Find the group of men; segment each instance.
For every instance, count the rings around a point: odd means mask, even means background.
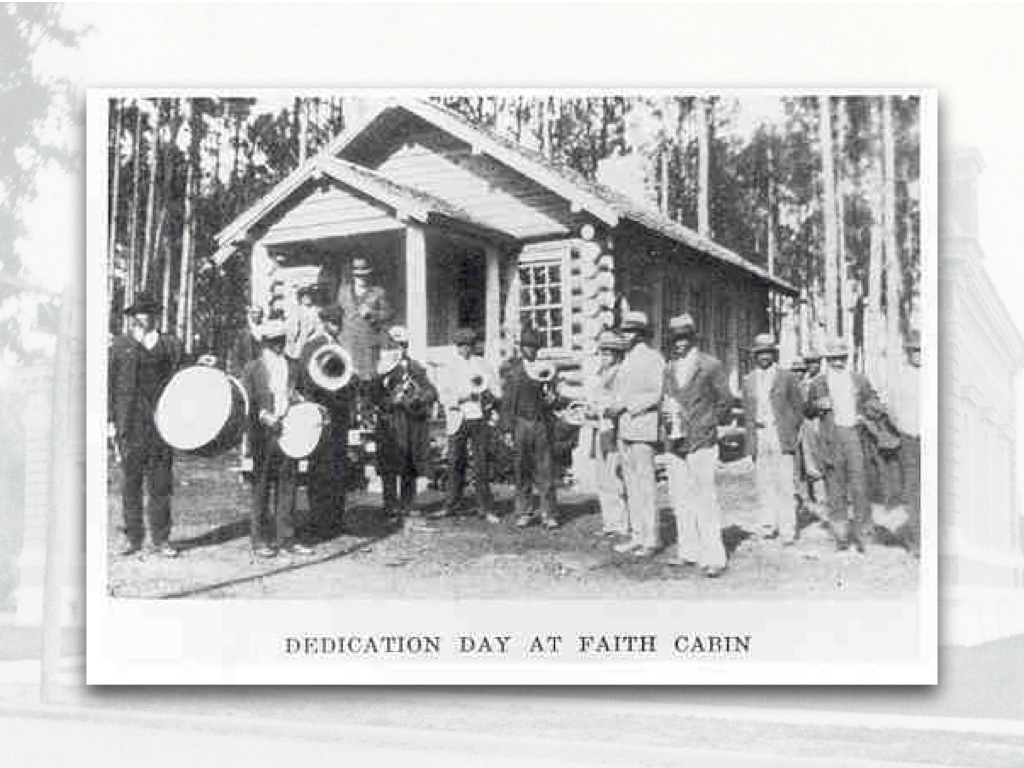
[[[455,354],[432,375],[409,354],[408,332],[392,324],[384,292],[370,285],[365,260],[352,264],[357,281],[338,301],[303,312],[293,323],[274,305],[250,319],[248,359],[238,371],[249,401],[247,441],[253,464],[252,545],[256,557],[311,553],[310,544],[343,532],[351,428],[356,410],[370,408],[385,511],[395,520],[422,515],[416,503],[417,478],[431,474],[429,423],[441,403],[448,437],[447,496],[433,519],[465,514],[466,482],[472,478],[477,502],[474,512],[491,523],[502,522],[491,489],[491,460],[496,436],[512,451],[515,485],[512,521],[518,527],[559,528],[555,445],[560,409],[566,407],[552,365],[538,359],[542,338],[529,327],[521,331],[516,355],[497,372],[477,352],[477,332],[460,327],[452,338]],[[698,347],[698,328],[687,313],[669,320],[667,361],[651,344],[649,321],[643,312],[626,311],[616,331],[604,331],[598,341],[599,363],[586,385],[584,436],[595,464],[602,523],[600,531],[620,554],[644,558],[662,550],[655,461],[663,454],[676,527],[675,564],[698,566],[707,577],[717,577],[728,567],[716,482],[721,428],[731,419],[735,401],[723,363]],[[792,544],[797,536],[798,508],[813,509],[828,519],[838,548],[861,551],[872,524],[868,477],[871,462],[878,464],[887,500],[905,504],[907,547],[918,548],[920,440],[916,407],[920,343],[909,341],[907,373],[897,390],[898,407],[884,407],[868,380],[848,367],[849,350],[839,341],[801,361],[807,370],[782,369],[774,337],[762,333],[751,349],[756,366],[741,382],[747,449],[753,460],[758,498],[755,535]],[[154,551],[170,558],[178,553],[169,545],[172,452],[156,432],[152,414],[161,390],[182,362],[181,344],[157,331],[158,302],[145,295],[126,310],[128,332],[113,342],[110,364],[111,415],[124,462],[123,506],[128,555],[140,551],[144,540],[143,485],[149,484],[148,518]],[[307,462],[308,515],[295,514],[299,463],[279,445],[286,415],[299,401],[316,403],[324,417],[320,440]],[[345,386],[326,388],[311,375],[310,359],[325,345],[349,349],[354,374]],[[888,427],[899,432],[894,444],[877,438]]]
[[[753,535],[792,546],[798,534],[798,509],[813,509],[829,524],[838,550],[861,551],[874,528],[869,482],[871,458],[880,465],[875,473],[884,500],[905,510],[899,533],[908,551],[918,553],[920,520],[919,340],[914,335],[907,341],[907,365],[896,388],[896,401],[885,407],[866,377],[849,369],[849,349],[841,340],[829,344],[824,354],[811,352],[804,372],[780,368],[778,346],[771,334],[760,334],[751,347],[756,367],[741,380],[747,451],[753,461],[758,500]],[[661,550],[654,456],[662,451],[667,467],[669,493],[677,530],[674,564],[698,566],[707,577],[720,576],[729,560],[722,538],[723,523],[716,487],[719,433],[731,418],[734,400],[722,362],[697,348],[697,327],[687,313],[671,318],[668,329],[670,358],[667,362],[648,344],[649,325],[643,312],[627,312],[618,333],[604,332],[599,341],[601,361],[589,391],[593,436],[590,442],[598,467],[598,491],[603,523],[600,535],[622,539],[613,547],[620,552],[644,558]]]

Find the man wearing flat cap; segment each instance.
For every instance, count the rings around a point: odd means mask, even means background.
[[[303,346],[299,358],[298,390],[304,397],[323,406],[327,411],[328,419],[318,446],[309,458],[307,481],[307,496],[309,503],[309,536],[313,538],[327,538],[342,532],[348,479],[348,433],[353,393],[351,384],[332,391],[317,384],[311,376],[310,361],[322,346],[340,344],[340,338],[345,319],[343,309],[336,304],[320,308],[317,329]]]
[[[656,484],[654,459],[658,438],[659,417],[658,408],[661,399],[662,381],[665,364],[661,354],[648,345],[649,327],[647,315],[639,311],[626,311],[619,327],[628,347],[616,377],[615,396],[606,410],[608,416],[615,419],[623,455],[623,471],[630,525],[631,539],[615,546],[616,551],[642,557],[653,555],[660,546],[656,498]]]
[[[349,350],[355,365],[356,373],[361,380],[367,381],[376,375],[376,369],[383,340],[383,334],[394,313],[382,287],[372,285],[370,281],[373,271],[367,259],[357,255],[351,262],[351,284],[342,284],[336,300],[344,312],[345,322],[341,338],[342,346]]]
[[[109,417],[113,423],[123,468],[122,504],[127,545],[122,554],[130,555],[141,551],[145,537],[145,525],[143,511],[144,485],[149,497],[144,510],[154,554],[173,558],[178,553],[169,543],[172,523],[171,510],[173,451],[160,437],[154,422],[155,408],[164,387],[182,363],[183,352],[180,340],[158,332],[161,305],[153,295],[143,291],[126,310],[127,332],[115,339],[110,350],[108,383],[109,399]]]
[[[758,502],[757,534],[765,538],[779,537],[784,545],[793,544],[796,531],[796,516],[793,477],[793,458],[803,414],[803,396],[798,378],[790,371],[783,370],[778,364],[778,348],[773,334],[763,333],[756,336],[752,351],[756,368],[744,376],[742,384],[748,451],[754,462]]]
[[[843,551],[853,547],[860,553],[864,553],[864,539],[872,524],[866,481],[865,460],[859,427],[869,417],[874,417],[883,410],[874,389],[866,377],[848,369],[849,348],[843,340],[832,340],[825,348],[826,369],[809,383],[805,411],[809,417],[820,418],[820,447],[832,527],[837,549]],[[852,526],[850,515],[852,506]]]
[[[439,394],[445,409],[448,443],[447,458],[449,466],[448,495],[444,507],[430,516],[439,518],[456,515],[463,503],[467,469],[471,462],[479,508],[478,514],[491,522],[497,522],[490,482],[489,454],[491,437],[490,420],[493,414],[493,406],[500,392],[495,376],[483,358],[474,353],[478,335],[473,329],[464,327],[456,330],[453,339],[456,354],[440,371]]]
[[[426,367],[408,355],[409,339],[407,329],[401,326],[392,326],[387,333],[387,346],[383,351],[378,366],[378,374],[370,385],[370,398],[379,414],[376,424],[377,467],[382,483],[383,506],[390,517],[400,518],[418,514],[414,507],[417,477],[431,475],[430,458],[429,419],[439,394],[427,375]]]
[[[715,481],[715,471],[718,459],[717,428],[729,414],[732,398],[725,369],[720,360],[697,349],[697,329],[691,316],[685,313],[671,319],[669,324],[672,358],[664,370],[662,410],[665,447],[668,454],[670,492],[677,525],[677,555],[673,562],[679,565],[699,565],[706,577],[718,577],[727,567],[727,556],[721,536],[722,522]]]
[[[553,529],[559,525],[555,509],[555,489],[553,445],[554,416],[553,409],[557,401],[553,368],[546,369],[553,376],[543,381],[537,361],[537,354],[542,344],[540,334],[531,328],[524,328],[519,339],[520,354],[508,366],[504,380],[500,427],[504,434],[510,435],[513,446],[516,488],[514,512],[516,527],[524,528],[538,521],[546,528]],[[532,498],[535,485],[539,498],[537,511],[532,509]]]

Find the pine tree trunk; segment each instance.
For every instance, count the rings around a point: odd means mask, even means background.
[[[112,179],[110,191],[108,197],[110,206],[108,226],[108,242],[107,299],[108,309],[113,310],[112,304],[114,293],[114,281],[120,197],[120,155],[124,104],[123,99],[112,103],[112,109],[116,112],[115,133],[113,140],[112,167]]]
[[[155,195],[157,175],[157,167],[159,155],[160,109],[160,100],[157,100],[156,119],[152,129],[153,137],[151,143],[149,176],[147,194],[146,221],[145,236],[142,253],[142,287],[148,290],[151,267],[155,260],[155,249],[153,248]]]
[[[872,382],[878,382],[884,365],[884,325],[882,315],[884,247],[883,236],[885,216],[882,197],[882,184],[881,161],[875,145],[869,150],[871,161],[867,179],[870,192],[872,219],[870,238],[868,272],[868,283],[865,312],[865,371]],[[877,136],[879,132],[879,119],[877,105],[873,100],[869,105],[870,136]]]
[[[126,301],[129,305],[133,302],[138,284],[138,266],[137,261],[138,237],[139,199],[140,165],[141,153],[140,149],[142,114],[136,102],[136,120],[134,136],[133,153],[132,195],[129,217],[128,280],[126,295]]]
[[[198,133],[194,124],[194,110],[191,101],[186,99],[184,103],[185,117],[191,127],[189,147],[187,155],[187,168],[186,173],[180,267],[178,286],[178,308],[176,320],[176,330],[178,335],[185,343],[186,351],[191,352],[191,339],[186,335],[188,326],[187,316],[190,311],[188,291],[189,277],[192,262],[194,217],[193,212],[194,205],[193,194],[195,170],[195,150]]]
[[[902,348],[900,316],[900,296],[902,292],[902,274],[897,242],[897,221],[895,183],[896,166],[895,137],[891,98],[883,96],[882,103],[883,183],[883,202],[885,214],[886,305],[886,321],[885,348],[887,352],[887,389],[891,389],[897,378],[902,361]]]
[[[697,211],[698,233],[702,236],[710,239],[712,235],[710,211],[710,192],[711,132],[709,116],[710,100],[701,97],[696,100],[698,155],[697,193]]]
[[[829,96],[819,97],[819,137],[822,160],[824,251],[824,322],[826,334],[835,335],[838,329],[838,235],[836,185],[833,151],[831,108]]]

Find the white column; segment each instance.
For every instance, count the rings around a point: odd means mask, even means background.
[[[409,349],[411,356],[424,361],[427,348],[428,313],[427,300],[426,247],[424,228],[410,221],[406,226],[405,260],[406,294],[406,322],[409,335]]]
[[[273,273],[276,271],[276,264],[269,255],[267,247],[260,240],[252,245],[251,254],[251,289],[250,304],[254,306],[264,306],[269,298],[269,291]]]
[[[500,331],[500,253],[497,247],[488,244],[485,248],[485,353],[487,361],[493,366],[497,364],[499,359]]]

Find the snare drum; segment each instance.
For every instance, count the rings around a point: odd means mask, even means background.
[[[280,448],[286,456],[296,459],[304,459],[311,455],[319,445],[327,424],[327,412],[322,406],[311,402],[302,402],[291,406],[282,420],[282,431],[278,440]]]
[[[171,447],[184,452],[205,456],[215,456],[238,445],[245,430],[248,405],[244,388],[238,380],[213,367],[205,366],[193,366],[181,370],[172,377],[158,399],[154,415],[155,425],[162,439]]]

